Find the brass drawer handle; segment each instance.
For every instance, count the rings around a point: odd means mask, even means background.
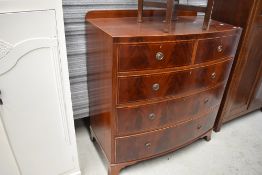
[[[216,73],[215,72],[211,74],[211,78],[214,79],[216,78]]]
[[[207,97],[204,101],[205,104],[209,102],[209,99]]]
[[[156,55],[156,60],[160,61],[164,59],[164,54],[161,52],[157,52]]]
[[[203,127],[199,124],[197,127],[198,130],[202,128]]]
[[[220,54],[223,50],[223,46],[221,45],[219,45],[217,49],[217,50]]]
[[[151,143],[149,142],[145,144],[145,147],[148,149],[152,148],[151,147]]]
[[[149,114],[148,118],[151,120],[153,120],[157,117],[156,116],[154,113],[150,113],[152,114]]]
[[[153,84],[152,88],[154,91],[158,91],[160,89],[160,85],[158,83],[154,83],[156,84]]]

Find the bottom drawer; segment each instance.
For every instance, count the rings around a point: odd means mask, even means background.
[[[200,118],[184,123],[182,123],[176,126],[169,128],[158,130],[151,132],[126,137],[116,138],[116,163],[132,161],[146,158],[172,150],[184,145],[200,136],[205,133],[212,128],[218,111],[214,111],[214,112],[207,114]]]

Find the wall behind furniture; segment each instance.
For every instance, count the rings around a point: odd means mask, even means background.
[[[68,57],[71,88],[73,107],[75,120],[76,119],[88,117],[89,113],[88,105],[88,88],[86,64],[86,53],[85,22],[85,15],[88,11],[93,10],[116,9],[137,9],[137,0],[63,0],[63,4],[65,27],[66,40]],[[185,3],[200,5],[205,5],[207,0],[180,0],[180,2]],[[160,1],[166,1],[164,0],[157,0]]]

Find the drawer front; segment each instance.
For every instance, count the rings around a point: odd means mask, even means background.
[[[230,36],[226,37],[216,38],[201,40],[199,40],[196,54],[195,63],[195,64],[204,63],[202,62],[212,61],[226,57],[234,57],[238,41],[238,36],[234,35],[235,36]]]
[[[118,104],[122,104],[144,100],[148,100],[156,98],[161,98],[171,96],[183,96],[189,93],[197,91],[205,88],[210,87],[227,80],[230,70],[232,64],[232,60],[227,61],[209,66],[188,70],[176,72],[151,75],[124,77],[119,78]]]
[[[181,124],[174,127],[156,131],[128,137],[116,138],[116,159],[117,163],[142,159],[145,158],[170,151],[180,147],[199,137],[205,133],[212,128],[214,123],[217,112],[212,112],[214,113],[206,114],[204,117]]]
[[[134,71],[150,69],[162,68],[166,68],[179,66],[183,66],[191,64],[194,41],[184,41],[182,42],[172,43],[150,44],[128,45],[120,45],[118,53],[119,65],[119,71],[121,72],[130,71]]]
[[[118,109],[118,113],[117,118],[118,123],[117,127],[118,131],[118,135],[124,135],[133,134],[141,132],[155,129],[159,129],[168,125],[175,124],[197,117],[197,115],[205,113],[207,111],[214,110],[218,110],[219,105],[223,94],[224,88],[223,84],[210,90],[206,91],[187,97],[177,99],[168,101],[161,102],[153,104],[138,106],[140,107],[129,107]],[[189,109],[191,110],[184,110]]]

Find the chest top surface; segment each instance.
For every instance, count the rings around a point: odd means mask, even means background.
[[[178,38],[180,36],[195,37],[193,36],[205,35],[207,36],[211,34],[218,33],[230,32],[234,33],[240,28],[227,24],[213,20],[210,21],[210,27],[206,30],[202,29],[204,18],[203,16],[179,16],[178,19],[171,24],[169,33],[164,32],[164,27],[163,18],[159,17],[145,17],[142,23],[138,23],[136,17],[132,17],[98,18],[87,18],[87,22],[98,28],[111,37],[116,38],[129,38],[150,37],[174,37]]]

